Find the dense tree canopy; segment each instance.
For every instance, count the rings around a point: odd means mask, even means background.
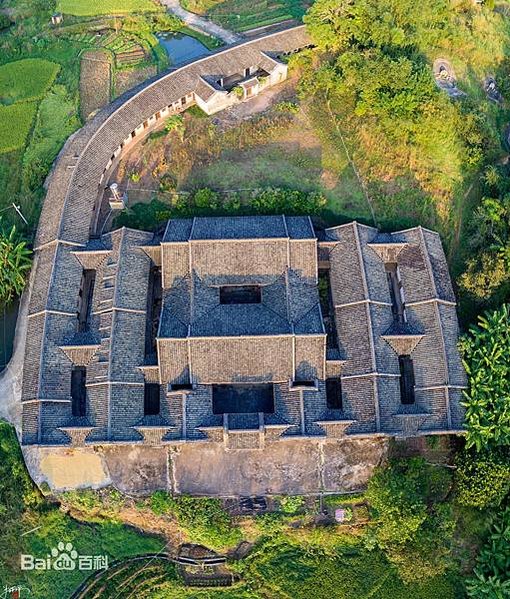
[[[465,395],[467,438],[467,447],[475,447],[479,451],[484,449],[510,445],[510,305],[504,304],[500,309],[489,312],[479,318],[478,324],[471,327],[469,333],[463,337],[460,343],[464,364],[469,378],[469,388]]]
[[[460,279],[460,285],[480,303],[496,303],[508,295],[510,279],[510,188],[508,166],[491,166],[486,170],[483,180],[483,189],[485,196],[476,210],[470,227],[469,246],[471,256],[468,260],[466,270]]]

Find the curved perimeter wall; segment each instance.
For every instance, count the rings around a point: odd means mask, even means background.
[[[52,352],[57,350],[70,327],[71,315],[75,320],[82,269],[71,252],[87,244],[94,226],[98,195],[107,180],[115,159],[128,149],[130,142],[147,132],[141,124],[148,121],[150,125],[166,114],[169,107],[181,98],[194,92],[204,76],[217,79],[230,75],[246,64],[257,64],[261,52],[275,58],[311,45],[304,26],[299,26],[236,45],[168,72],[132,90],[109,105],[67,141],[56,162],[50,176],[36,237],[34,263],[32,271],[22,389],[23,415],[23,443],[37,443],[41,441],[41,404],[63,401],[59,383],[50,376],[45,377],[46,365],[52,365]]]

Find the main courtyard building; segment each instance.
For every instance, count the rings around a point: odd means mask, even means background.
[[[85,246],[65,249],[72,255],[59,279],[63,284],[50,288],[53,312],[40,320],[30,319],[23,385],[23,444],[71,446],[118,444],[157,446],[201,442],[220,444],[228,451],[263,449],[286,439],[409,436],[458,431],[462,428],[461,394],[466,381],[456,345],[458,334],[455,300],[439,235],[420,227],[389,234],[355,222],[316,232],[309,217],[284,216],[172,219],[161,234],[121,228],[92,240]]]

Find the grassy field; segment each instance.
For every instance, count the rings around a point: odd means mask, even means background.
[[[33,122],[37,107],[37,102],[23,102],[6,106],[0,106],[0,154],[14,151],[24,147]]]
[[[0,67],[0,104],[12,104],[21,101],[32,101],[41,99],[51,86],[55,79],[60,67],[56,63],[41,59],[26,59],[5,64]]]
[[[57,5],[57,9],[64,14],[69,14],[79,16],[90,16],[106,14],[119,15],[140,12],[157,12],[161,7],[151,0],[58,0]]]
[[[242,31],[290,19],[301,19],[304,13],[311,2],[307,0],[256,0],[252,2],[245,0],[182,0],[181,4],[186,9],[206,16],[223,26],[238,31]]]
[[[42,99],[54,82],[60,68],[59,64],[38,58],[10,62],[0,66],[0,154],[11,152],[24,147],[38,107],[38,101]]]

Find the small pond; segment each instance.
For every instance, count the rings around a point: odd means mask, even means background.
[[[179,64],[210,54],[210,50],[194,37],[179,33],[169,31],[156,34],[160,44],[164,47],[173,65]]]
[[[0,372],[4,370],[12,355],[15,330],[19,305],[19,301],[18,299],[7,306],[0,306]]]

